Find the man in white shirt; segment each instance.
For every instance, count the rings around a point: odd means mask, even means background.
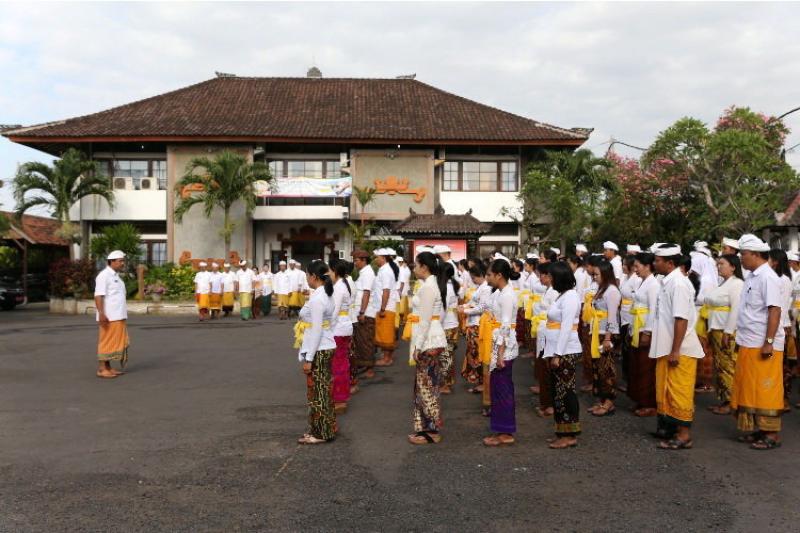
[[[199,319],[201,322],[205,320],[209,313],[210,305],[211,279],[211,273],[207,271],[207,263],[201,260],[198,265],[199,270],[195,275],[194,279],[196,299],[199,315]]]
[[[395,313],[398,301],[398,294],[396,289],[399,278],[399,268],[391,259],[397,254],[392,248],[380,248],[374,251],[379,269],[372,290],[371,296],[373,300],[373,305],[377,307],[375,344],[383,351],[383,357],[375,363],[375,366],[389,366],[393,364],[393,357],[397,344]],[[396,268],[398,275],[394,275]]]
[[[433,247],[433,253],[438,256],[441,261],[450,263],[453,265],[454,273],[458,272],[457,264],[455,262],[451,257],[452,255],[452,250],[448,245],[444,245],[438,244]]]
[[[405,263],[404,257],[401,255],[396,258],[396,262],[399,268],[399,272],[397,284],[398,303],[397,308],[398,321],[397,323],[398,327],[402,327],[406,320],[409,310],[408,296],[411,272],[409,268]]]
[[[234,308],[235,298],[235,287],[236,275],[232,272],[230,263],[225,262],[224,265],[224,271],[221,275],[223,284],[222,307],[223,315],[226,317],[230,315]]]
[[[289,299],[289,316],[297,315],[300,309],[303,305],[303,295],[304,287],[306,282],[305,278],[305,274],[300,268],[300,263],[291,258],[288,263],[289,269],[288,271],[291,284]]]
[[[615,277],[619,283],[622,281],[623,275],[622,261],[619,255],[619,247],[613,241],[607,241],[602,244],[604,249],[603,256],[611,263]]]
[[[263,316],[267,316],[271,311],[272,295],[274,288],[274,276],[271,272],[271,269],[269,263],[265,262],[260,274],[261,282],[261,312]]]
[[[663,275],[655,312],[649,357],[656,360],[656,395],[658,418],[658,428],[655,435],[663,440],[658,445],[659,449],[674,450],[687,449],[693,446],[690,430],[694,414],[694,390],[698,360],[705,356],[695,330],[697,312],[694,303],[694,288],[678,266],[681,260],[681,250],[679,245],[665,243],[655,248],[654,267],[659,274]]]
[[[770,246],[751,234],[745,234],[739,241],[742,265],[752,272],[746,277],[740,300],[736,331],[736,341],[738,348],[731,406],[737,414],[737,429],[751,433],[739,439],[750,444],[752,448],[762,450],[774,449],[780,446],[781,415],[784,407],[783,366],[785,331],[780,327],[782,302],[779,277],[768,264]]]
[[[252,316],[253,287],[254,275],[251,269],[247,265],[247,260],[241,260],[239,264],[239,269],[237,272],[236,289],[240,304],[240,315],[242,320],[250,320]]]
[[[210,274],[210,301],[209,306],[212,320],[217,319],[221,311],[222,307],[223,284],[224,280],[223,276],[219,271],[219,266],[217,262],[212,262],[211,267],[212,270]]]
[[[110,253],[107,258],[107,267],[96,276],[95,283],[94,301],[97,310],[96,317],[99,327],[99,333],[97,354],[98,364],[96,375],[100,378],[113,379],[124,373],[111,368],[110,361],[115,360],[120,362],[121,368],[124,368],[127,362],[129,342],[127,327],[126,286],[118,274],[125,268],[125,255],[122,251],[116,250]]]
[[[352,255],[354,260],[354,265],[358,272],[358,277],[355,281],[356,293],[357,322],[353,324],[354,329],[353,338],[353,359],[351,367],[354,376],[362,371],[367,379],[374,377],[375,349],[375,317],[377,313],[377,307],[372,304],[372,293],[376,278],[375,274],[369,262],[370,254],[362,250],[355,250]]]
[[[287,262],[282,260],[279,263],[279,272],[275,274],[273,281],[278,300],[279,320],[288,320],[288,307],[289,295],[291,291],[291,282],[287,268]]]

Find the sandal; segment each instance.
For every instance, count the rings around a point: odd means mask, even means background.
[[[657,410],[654,408],[639,408],[634,411],[634,415],[638,417],[652,417],[657,415]]]
[[[661,441],[657,446],[658,449],[669,450],[676,450],[691,449],[693,445],[693,441],[691,439],[684,441],[676,437],[670,440],[666,441]]]
[[[751,443],[750,448],[754,450],[770,450],[781,447],[782,442],[766,436],[759,440]]]
[[[723,406],[712,406],[710,409],[711,412],[716,415],[729,415],[732,413],[732,409],[729,405],[725,405]]]
[[[298,441],[299,444],[309,445],[313,445],[327,443],[328,441],[323,439],[319,439],[311,435],[300,439]]]
[[[567,449],[577,447],[578,443],[577,439],[571,442],[565,442],[561,444],[556,444],[562,438],[556,438],[551,441],[548,446],[551,449]]]
[[[751,444],[756,442],[762,440],[765,436],[763,432],[759,430],[746,435],[741,435],[736,438],[737,441],[741,443],[749,443]]]
[[[512,445],[516,442],[513,437],[505,438],[499,435],[491,435],[493,436],[488,436],[483,439],[483,444],[488,447],[496,447]]]
[[[592,413],[593,413],[595,409],[601,408],[602,404],[601,403],[597,403],[591,406],[592,407],[587,408],[587,412],[591,414]]]
[[[612,416],[616,413],[616,407],[612,405],[608,407],[601,406],[591,412],[592,415],[597,417]]]
[[[438,433],[424,432],[425,431],[414,434],[408,435],[408,439],[409,443],[416,445],[434,444],[440,442],[442,438]]]
[[[553,408],[541,409],[543,408],[537,408],[536,411],[537,415],[542,418],[548,418],[554,416],[554,412]]]
[[[113,379],[119,376],[117,375],[119,374],[109,373],[107,374],[102,372],[97,372],[96,375],[98,378],[109,379]]]

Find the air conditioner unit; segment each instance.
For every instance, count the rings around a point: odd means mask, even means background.
[[[140,181],[140,190],[156,190],[157,188],[156,182],[155,178],[151,177],[143,177]]]
[[[133,190],[133,177],[113,177],[113,188],[116,190]]]

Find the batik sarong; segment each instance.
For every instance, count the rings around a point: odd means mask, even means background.
[[[503,433],[512,434],[516,432],[514,386],[512,376],[513,360],[506,360],[503,368],[497,367],[490,373],[491,393],[490,430],[495,433]]]
[[[620,325],[619,346],[619,351],[621,358],[621,365],[622,377],[627,387],[630,380],[630,361],[632,357],[632,352],[634,349],[631,345],[631,340],[628,334],[630,329],[630,325]]]
[[[253,315],[253,318],[258,318],[261,310],[261,304],[263,297],[261,294],[256,293],[253,300],[251,307],[251,311]]]
[[[363,322],[357,322],[352,325],[354,329],[352,347],[353,350],[351,362],[352,366],[350,370],[354,372],[360,369],[370,369],[374,367],[375,359],[375,318],[363,317]]]
[[[545,410],[554,407],[550,379],[550,373],[548,361],[540,356],[537,356],[534,362],[534,373],[539,386],[539,408]]]
[[[308,423],[308,433],[317,439],[332,440],[335,435],[335,417],[331,387],[332,378],[331,373],[331,361],[334,350],[323,350],[317,352],[312,363],[311,373],[307,375]]]
[[[105,323],[98,323],[99,329],[97,355],[98,361],[120,361],[122,367],[126,365],[128,357],[128,350],[130,342],[127,330],[127,320],[118,320]]]
[[[649,347],[642,346],[640,341],[640,347],[631,347],[631,354],[629,370],[630,377],[627,386],[627,394],[635,403],[637,409],[652,408],[656,408],[656,364],[657,360],[649,358]]]
[[[742,431],[753,431],[757,429],[768,432],[776,432],[781,430],[781,416],[784,405],[783,378],[783,353],[775,351],[771,357],[765,359],[761,353],[761,348],[753,348],[739,347],[737,359],[730,405],[737,413],[737,428]]]
[[[716,372],[716,390],[719,401],[724,405],[730,402],[737,357],[734,336],[730,335],[727,345],[722,345],[722,339],[724,332],[720,330],[713,330],[709,332],[708,338],[713,354],[713,360]]]
[[[448,347],[442,355],[440,365],[442,376],[441,385],[451,387],[456,383],[455,360],[455,356],[459,332],[458,327],[445,330]]]
[[[615,400],[617,395],[616,384],[616,367],[613,350],[611,351],[601,351],[599,358],[592,359],[592,369],[593,395],[602,400]],[[614,337],[614,344],[617,344],[617,339]]]
[[[694,390],[696,379],[696,370],[698,359],[692,357],[681,355],[677,366],[670,366],[669,357],[664,356],[657,359],[656,368],[656,400],[660,426],[665,427],[683,426],[690,427],[692,423],[694,414]]]
[[[467,326],[465,334],[466,344],[466,354],[462,365],[461,376],[469,383],[475,385],[482,383],[482,373],[481,364],[478,351],[478,326]]]
[[[583,380],[586,385],[593,385],[593,365],[591,353],[591,339],[590,326],[586,324],[581,324],[579,327],[578,333],[582,348],[581,360]]]
[[[579,419],[580,410],[578,396],[576,390],[576,369],[578,361],[582,358],[582,353],[561,355],[559,366],[553,369],[548,360],[549,378],[548,383],[553,400],[555,431],[558,437],[570,437],[578,435],[581,431]]]
[[[413,411],[413,432],[434,432],[439,431],[443,424],[441,416],[439,396],[440,380],[439,358],[446,349],[438,348],[422,352],[418,355],[415,370],[414,404]]]
[[[351,340],[351,336],[335,336],[336,349],[334,354],[332,363],[333,385],[333,401],[336,403],[346,403],[350,397],[350,380],[351,382],[349,356]]]

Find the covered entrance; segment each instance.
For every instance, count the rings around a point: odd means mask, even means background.
[[[447,215],[440,204],[435,210],[434,214],[418,214],[412,210],[407,218],[395,224],[393,231],[405,239],[408,253],[413,254],[416,247],[422,245],[448,244],[453,251],[453,257],[455,260],[476,255],[478,239],[491,230],[492,224],[481,222],[473,216],[471,208],[467,213],[459,215]],[[407,257],[406,261],[412,261],[414,257]]]
[[[336,246],[338,240],[338,234],[329,236],[325,228],[317,229],[310,225],[305,225],[296,230],[291,227],[289,235],[278,234],[278,239],[281,243],[282,249],[286,251],[288,257],[300,262],[304,266],[315,260],[322,260],[329,262],[338,260],[338,253]]]

